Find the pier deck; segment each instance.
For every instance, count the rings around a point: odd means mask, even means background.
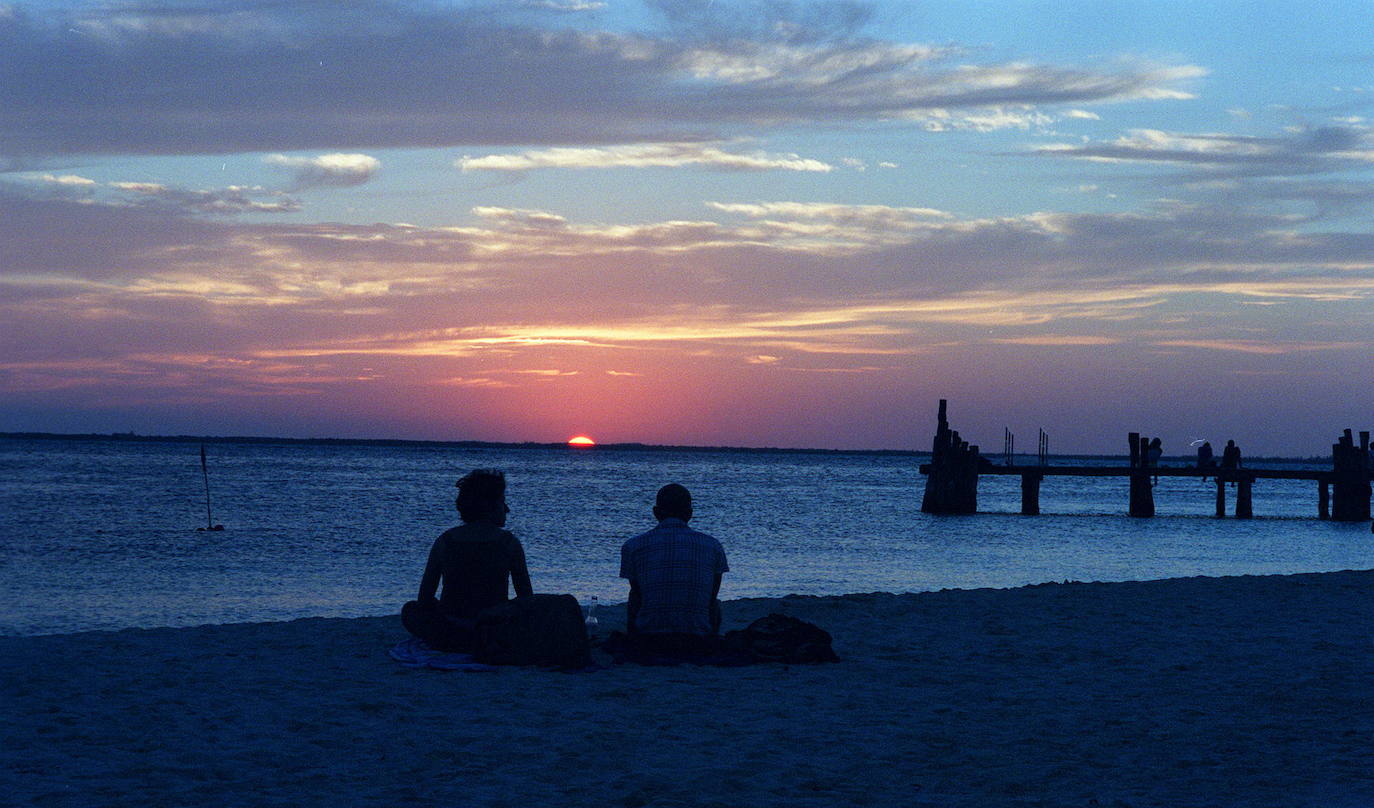
[[[1371,514],[1371,498],[1374,494],[1374,445],[1367,430],[1357,436],[1348,428],[1332,447],[1332,467],[1328,469],[1245,467],[1234,441],[1228,442],[1221,462],[1214,465],[1154,465],[1160,458],[1158,437],[1151,441],[1139,432],[1128,432],[1129,459],[1126,465],[1049,465],[1047,433],[1041,430],[1036,464],[1015,466],[1014,437],[1008,429],[1004,431],[1005,462],[999,466],[980,455],[979,447],[968,442],[949,426],[946,400],[940,399],[930,463],[919,465],[920,472],[927,476],[921,511],[938,514],[968,514],[977,512],[977,483],[981,475],[1020,476],[1023,515],[1039,515],[1040,484],[1045,477],[1124,477],[1129,479],[1129,514],[1134,517],[1155,516],[1153,479],[1162,477],[1211,478],[1216,487],[1216,516],[1226,516],[1226,489],[1229,483],[1236,487],[1234,517],[1244,519],[1253,517],[1253,485],[1256,480],[1303,480],[1317,483],[1317,518],[1341,521],[1369,521]],[[1204,445],[1199,455],[1200,461],[1211,457],[1210,446]]]
[[[1225,482],[1237,482],[1244,478],[1255,479],[1285,479],[1330,482],[1335,479],[1337,473],[1329,470],[1258,468],[1220,469],[1199,469],[1195,467],[1169,466],[1134,468],[1127,466],[1081,466],[997,465],[983,465],[977,470],[980,476],[998,475],[1035,476],[1124,477],[1139,474],[1150,477],[1185,477],[1219,479]],[[922,474],[930,474],[931,464],[921,464],[919,469]]]

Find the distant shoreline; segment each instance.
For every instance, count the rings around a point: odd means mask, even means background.
[[[80,433],[0,432],[0,439],[21,440],[148,442],[266,444],[333,446],[360,446],[438,448],[551,449],[567,449],[578,452],[597,451],[642,451],[841,454],[920,456],[928,456],[929,452],[913,450],[797,448],[791,447],[758,447],[663,445],[633,442],[615,443],[599,443],[594,446],[571,447],[563,442],[507,442],[464,440],[453,441],[379,438],[308,438],[241,436],[146,435],[132,433]]]
[[[103,441],[124,442],[331,446],[359,446],[413,448],[497,449],[566,449],[579,452],[596,451],[625,451],[805,454],[928,457],[929,451],[892,449],[837,449],[815,448],[666,445],[633,442],[596,444],[592,447],[571,447],[561,442],[507,442],[464,440],[453,441],[379,438],[306,438],[247,436],[144,435],[133,433],[84,433],[0,432],[0,440]],[[1256,457],[1246,457],[1246,463],[1317,463],[1329,461],[1329,456],[1287,457]],[[1126,455],[1070,454],[1051,454],[1054,458],[1072,460],[1126,460]],[[1174,464],[1191,462],[1192,455],[1165,456],[1161,459]],[[1002,454],[983,453],[983,457],[998,464]],[[1034,458],[1032,454],[1018,453],[1017,458]]]

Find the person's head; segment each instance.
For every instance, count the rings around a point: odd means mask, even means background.
[[[690,520],[692,516],[692,499],[688,490],[682,485],[674,483],[663,486],[657,493],[653,513],[656,519],[677,518],[685,522]]]
[[[456,484],[459,491],[455,503],[463,522],[474,522],[485,521],[500,526],[504,525],[509,511],[505,498],[506,484],[503,472],[493,469],[477,469],[459,479]]]
[[[1227,448],[1234,447],[1235,443],[1233,439],[1227,441]]]

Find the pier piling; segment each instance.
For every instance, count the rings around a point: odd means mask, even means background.
[[[1040,487],[1043,475],[1031,473],[1021,474],[1021,490],[1022,496],[1021,515],[1040,515],[1039,497]]]
[[[1149,470],[1146,466],[1149,439],[1131,431],[1128,436],[1131,473],[1129,486],[1129,503],[1128,512],[1131,517],[1149,518],[1155,516],[1155,508]]]
[[[1235,510],[1235,519],[1248,519],[1253,518],[1252,495],[1252,486],[1253,478],[1247,475],[1239,478],[1237,482],[1237,490]]]

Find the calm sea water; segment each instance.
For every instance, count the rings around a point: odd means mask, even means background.
[[[1125,479],[1046,478],[1040,517],[1020,517],[1018,477],[983,477],[978,516],[930,517],[918,511],[923,483],[916,456],[815,452],[641,450],[216,443],[208,445],[214,516],[225,532],[195,532],[206,520],[197,443],[0,439],[0,634],[40,634],[82,630],[386,614],[413,596],[429,546],[438,534],[456,522],[453,481],[472,467],[498,467],[508,473],[511,528],[525,545],[536,590],[623,602],[627,587],[617,577],[619,544],[650,525],[653,494],[664,482],[677,481],[693,490],[697,513],[693,525],[720,538],[731,561],[722,597],[1013,586],[1055,580],[1125,580],[1183,576],[1300,572],[1374,567],[1374,541],[1367,525],[1317,521],[1314,482],[1257,481],[1252,521],[1212,518],[1214,487],[1188,479],[1162,479],[1156,490],[1158,518],[1127,518]]]

